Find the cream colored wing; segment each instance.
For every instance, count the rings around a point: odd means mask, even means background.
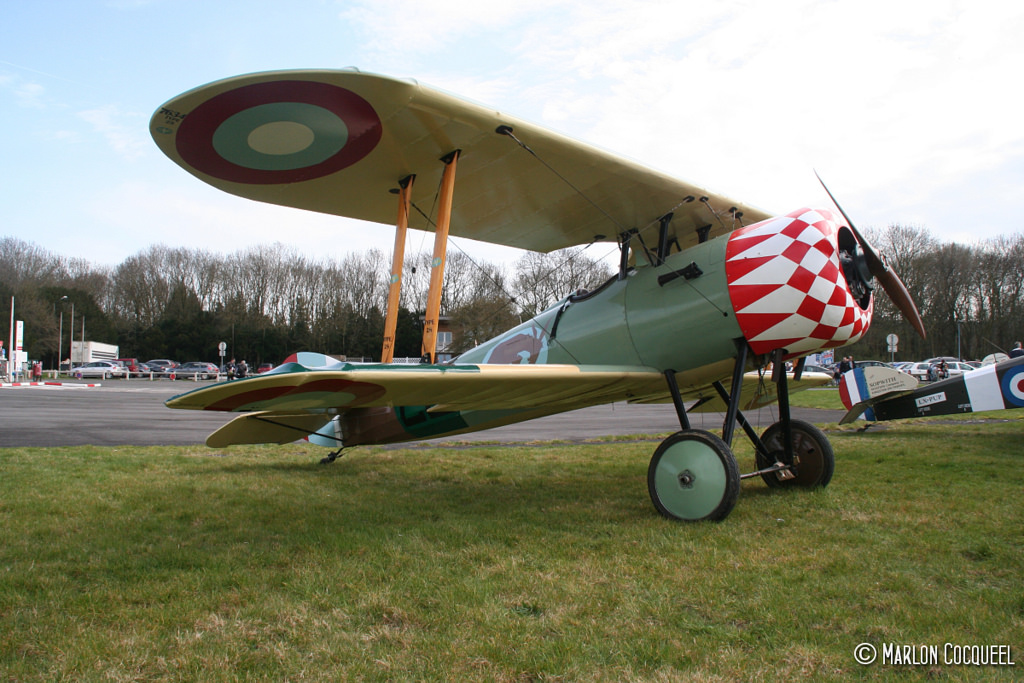
[[[615,241],[619,232],[651,225],[669,211],[676,211],[672,225],[681,249],[698,242],[698,230],[713,237],[770,216],[766,213],[508,115],[418,83],[349,70],[299,70],[251,74],[214,82],[180,95],[160,107],[151,119],[151,135],[166,155],[198,178],[227,192],[255,200],[393,225],[398,214],[396,191],[400,180],[414,174],[413,203],[429,214],[442,175],[442,157],[459,150],[450,234],[542,252],[595,241]],[[532,151],[525,150],[511,137],[495,131],[505,126]],[[432,231],[427,220],[410,227]]]

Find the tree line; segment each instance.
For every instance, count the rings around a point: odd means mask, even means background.
[[[9,321],[11,296],[15,296],[17,318],[25,321],[25,347],[30,358],[52,366],[67,357],[72,305],[76,341],[84,323],[86,340],[118,344],[123,357],[216,360],[218,342],[227,341],[229,355],[253,363],[277,362],[295,351],[305,350],[357,358],[380,359],[391,257],[379,250],[349,254],[337,260],[310,257],[282,244],[256,246],[228,254],[155,245],[112,267],[96,266],[83,259],[63,257],[19,238],[0,238],[0,316]],[[885,336],[894,332],[901,338],[896,359],[914,360],[943,354],[976,359],[1009,346],[1024,335],[1024,234],[1004,236],[970,245],[939,242],[924,228],[894,225],[870,235],[918,303],[929,335],[921,341],[883,293],[875,297],[875,319],[865,338],[849,350],[858,358],[890,359]],[[609,265],[584,247],[545,254],[527,252],[512,264],[479,263],[455,248],[448,252],[441,312],[451,320],[453,352],[463,351],[527,319],[579,288],[594,288],[613,274]],[[405,263],[395,356],[418,357],[432,255],[422,252]]]
[[[1019,233],[981,241],[973,245],[939,242],[925,228],[894,225],[871,233],[869,238],[900,277],[918,306],[926,328],[927,339],[921,340],[883,292],[875,296],[875,313],[871,328],[863,340],[849,350],[857,357],[889,360],[886,336],[892,332],[900,338],[895,360],[918,360],[938,356],[958,356],[966,360],[979,359],[999,351],[1007,351],[1024,336],[1024,235]]]
[[[340,259],[313,258],[281,244],[255,246],[224,255],[203,250],[156,245],[131,256],[114,267],[96,266],[83,259],[67,258],[19,238],[0,238],[0,311],[9,321],[11,296],[15,296],[16,318],[25,321],[25,348],[31,360],[41,360],[49,367],[67,358],[72,312],[76,342],[85,325],[85,340],[119,345],[122,357],[217,361],[217,343],[228,343],[228,355],[252,364],[279,361],[299,350],[376,360],[380,357],[391,265],[389,255],[377,250],[348,254]],[[448,252],[442,295],[442,315],[450,319],[453,338],[450,348],[456,353],[490,338],[545,309],[573,290],[595,287],[612,275],[609,266],[582,247],[545,254],[527,252],[511,266],[477,261],[455,248]],[[419,357],[432,255],[425,252],[406,258],[395,346],[395,357]]]

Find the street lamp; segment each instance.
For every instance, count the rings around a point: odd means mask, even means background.
[[[55,379],[59,376],[60,370],[60,360],[59,356],[61,355],[62,345],[63,309],[63,302],[67,300],[67,295],[61,297],[58,301],[62,303],[62,309],[60,312],[59,323],[58,342],[56,346],[57,363],[55,364],[55,368],[56,373],[54,377]]]
[[[71,315],[69,325],[69,367],[68,369],[69,375],[71,370],[71,356],[73,344],[74,302],[71,302]],[[58,342],[58,359],[57,370],[59,375],[61,362],[59,358],[62,339],[62,328],[63,308],[61,314],[59,339]],[[69,300],[68,295],[63,295],[60,300],[62,303]]]

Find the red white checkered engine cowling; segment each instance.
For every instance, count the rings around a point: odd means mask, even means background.
[[[873,297],[863,309],[851,293],[839,259],[839,233],[850,230],[831,212],[826,210],[802,209],[786,215],[774,218],[737,230],[729,238],[726,257],[726,272],[730,298],[739,325],[752,350],[759,354],[766,354],[780,348],[785,349],[788,357],[841,346],[857,341],[868,329],[872,317]]]

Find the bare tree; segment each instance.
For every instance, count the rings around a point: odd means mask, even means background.
[[[143,252],[129,257],[115,268],[111,280],[113,292],[111,302],[113,313],[134,326],[149,327],[153,325],[162,317],[170,297],[172,285],[167,277],[165,265],[168,249],[162,245],[155,245]]]
[[[517,300],[524,317],[533,317],[566,296],[582,289],[594,289],[611,276],[611,268],[602,261],[588,257],[585,247],[575,247],[545,254],[534,252],[527,252],[515,263]]]

